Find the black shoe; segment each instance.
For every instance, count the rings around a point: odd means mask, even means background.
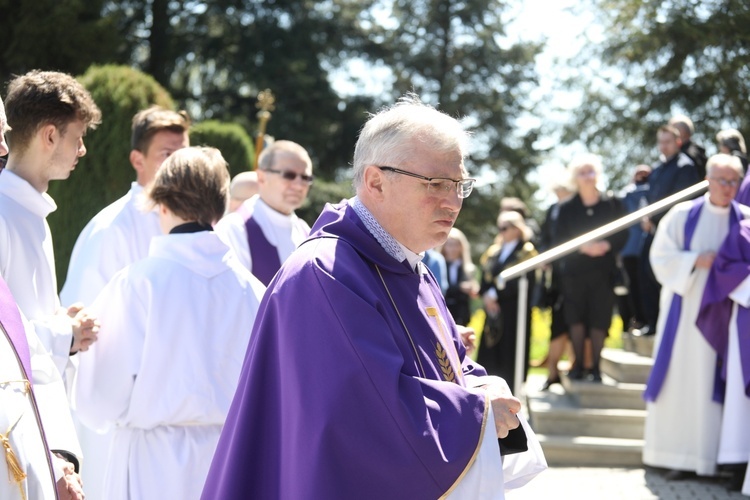
[[[555,377],[556,378],[550,379],[548,378],[540,389],[540,391],[548,391],[553,384],[561,384],[561,380],[559,376]]]
[[[568,372],[568,376],[571,380],[575,380],[578,381],[582,380],[584,375],[583,370],[579,367],[575,366]]]
[[[597,368],[593,368],[595,369],[591,369],[588,378],[591,382],[600,383],[602,382],[602,377],[599,369]]]

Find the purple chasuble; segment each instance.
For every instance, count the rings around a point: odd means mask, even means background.
[[[486,375],[485,370],[469,361],[436,282],[429,274],[419,276],[405,263],[392,258],[367,230],[347,201],[335,206],[327,205],[313,228],[311,237],[284,263],[265,294],[257,316],[237,390],[218,445],[203,492],[202,499],[436,499],[447,492],[473,460],[483,432],[494,432],[493,422],[486,422],[486,398],[482,390],[465,388],[464,379],[470,375]]]
[[[703,335],[719,357],[719,369],[715,380],[713,401],[723,403],[726,382],[729,336],[729,326],[734,302],[728,297],[750,274],[750,221],[745,220],[732,226],[726,239],[720,248],[710,271],[702,299],[700,310],[696,323]],[[737,325],[741,367],[746,396],[750,397],[750,310],[738,304]]]
[[[26,379],[31,383],[31,367],[29,346],[22,320],[15,301],[5,281],[0,276],[0,323],[6,332],[18,355],[25,374]]]
[[[672,355],[672,351],[677,333],[682,307],[682,297],[675,293],[672,299],[658,351],[655,357],[653,366],[648,379],[646,389],[643,396],[646,401],[652,402],[656,400],[667,374]],[[693,203],[686,220],[684,231],[684,239],[683,250],[689,250],[693,235],[698,222],[703,205],[706,197],[698,197]],[[740,220],[742,216],[736,204],[732,204],[730,210],[730,228]]]

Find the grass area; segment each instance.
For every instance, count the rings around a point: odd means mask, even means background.
[[[548,349],[550,335],[551,313],[551,309],[545,309],[533,308],[531,318],[531,335],[530,358],[532,362],[542,360],[546,357]],[[622,348],[622,335],[623,327],[620,315],[614,314],[608,337],[605,342],[605,347],[618,348]],[[479,308],[474,313],[468,326],[472,327],[477,333],[477,345],[479,345],[481,338],[481,332],[484,324],[485,316],[483,309]],[[546,368],[531,368],[529,373],[539,373],[546,374]],[[472,355],[472,359],[476,359],[476,350]]]

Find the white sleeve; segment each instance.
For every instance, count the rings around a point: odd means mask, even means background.
[[[249,246],[247,233],[244,222],[241,215],[237,213],[229,213],[222,218],[213,229],[216,233],[234,252],[239,262],[247,269],[252,271],[252,260]]]
[[[86,426],[94,430],[105,431],[126,414],[140,364],[145,332],[146,311],[142,301],[148,301],[148,290],[135,291],[127,279],[128,267],[115,276],[99,295],[90,310],[99,318],[101,324],[98,339],[86,352],[79,353],[79,364],[75,387],[75,400],[77,415]]]
[[[74,425],[70,414],[69,403],[61,376],[56,365],[38,338],[34,329],[22,314],[31,356],[32,380],[35,398],[50,450],[64,450],[74,455],[81,461],[82,455]]]
[[[750,275],[744,280],[729,294],[729,298],[740,305],[746,308],[750,307]]]
[[[72,323],[70,317],[64,314],[52,315],[39,318],[30,322],[38,340],[50,356],[61,376],[63,376],[70,364],[70,353],[73,337]]]
[[[450,500],[468,500],[485,499],[500,500],[504,499],[504,484],[502,459],[494,424],[494,414],[491,404],[490,406],[481,443],[476,458],[463,477],[450,494],[446,498]]]
[[[658,225],[650,251],[650,262],[657,281],[664,287],[682,296],[686,295],[690,290],[695,280],[694,266],[700,252],[684,250],[684,228],[687,217],[687,212],[673,209],[666,214]]]

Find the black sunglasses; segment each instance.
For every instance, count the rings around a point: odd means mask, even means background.
[[[265,172],[269,172],[281,175],[282,178],[289,181],[295,181],[298,177],[308,184],[312,184],[314,179],[314,175],[308,175],[295,172],[288,170],[283,170],[272,169],[264,169]]]

